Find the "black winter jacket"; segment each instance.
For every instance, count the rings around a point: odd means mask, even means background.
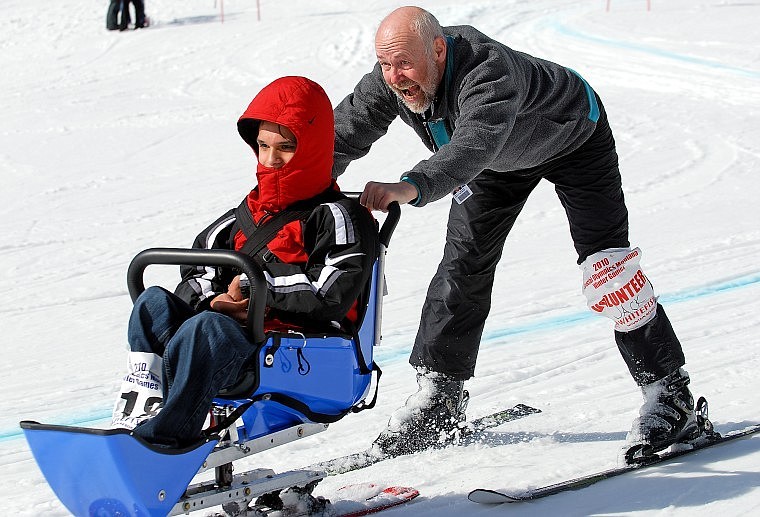
[[[282,321],[290,321],[300,326],[308,326],[310,322],[341,321],[349,311],[367,282],[379,250],[376,222],[368,211],[355,200],[344,197],[338,201],[321,204],[315,208],[305,222],[295,222],[301,226],[303,247],[308,259],[305,263],[285,263],[265,247],[259,255],[267,282],[267,305],[275,311],[269,313]],[[224,267],[205,267],[183,266],[181,270],[182,280],[174,292],[197,310],[209,310],[211,299],[227,291],[228,285],[238,272]],[[231,209],[206,228],[196,238],[192,248],[235,250],[235,210]]]

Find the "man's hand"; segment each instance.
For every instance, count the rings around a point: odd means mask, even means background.
[[[240,278],[238,274],[232,281],[228,288],[228,292],[217,296],[211,301],[210,305],[213,310],[229,316],[241,322],[247,321],[247,314],[249,302],[249,298],[243,298],[240,286]]]
[[[387,207],[391,202],[396,201],[400,204],[408,203],[414,200],[419,196],[416,187],[410,183],[405,181],[400,181],[396,183],[391,183],[371,182],[367,183],[359,199],[360,203],[371,210],[379,210],[383,212],[387,212]]]

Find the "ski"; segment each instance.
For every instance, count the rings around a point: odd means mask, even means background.
[[[332,517],[358,517],[379,512],[383,510],[407,503],[419,495],[418,490],[410,487],[403,487],[395,486],[383,488],[371,483],[344,486],[336,492],[337,498],[330,507]]]
[[[271,495],[261,503],[257,501],[254,505],[242,508],[223,505],[224,514],[216,514],[220,517],[232,515],[238,517],[359,517],[380,512],[409,502],[419,495],[419,491],[413,487],[393,486],[387,487],[373,483],[357,483],[341,487],[327,498],[321,496],[317,497],[299,490],[288,490]]]
[[[462,431],[461,444],[467,444],[477,442],[478,436],[489,429],[508,422],[533,414],[542,412],[540,410],[524,404],[518,404],[512,407],[481,417],[466,423]],[[307,469],[325,472],[329,476],[341,474],[367,467],[384,460],[392,458],[370,448],[366,450],[335,458],[306,467]]]
[[[512,493],[481,488],[473,490],[468,494],[468,499],[474,502],[484,504],[491,504],[514,503],[535,500],[563,492],[581,489],[601,481],[633,471],[652,466],[710,447],[753,435],[760,432],[760,424],[756,424],[749,427],[724,434],[714,433],[698,438],[695,442],[688,444],[676,444],[670,451],[657,453],[647,457],[639,462],[564,481],[543,487],[525,491]]]

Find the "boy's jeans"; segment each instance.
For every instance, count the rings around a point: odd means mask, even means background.
[[[221,389],[234,383],[243,364],[255,351],[254,345],[248,340],[244,327],[233,319],[220,313],[206,311],[196,314],[191,307],[178,297],[162,288],[154,286],[144,291],[135,302],[129,323],[128,340],[131,351],[153,353],[163,357],[163,409],[154,417],[136,426],[134,433],[153,443],[179,447],[187,446],[198,439],[213,399]]]

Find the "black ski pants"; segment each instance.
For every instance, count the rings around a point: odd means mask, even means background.
[[[110,0],[109,6],[107,11],[106,26],[107,30],[118,30],[120,26],[119,21],[119,15],[121,11],[122,0]]]
[[[422,311],[421,322],[410,359],[411,365],[442,373],[454,379],[465,380],[473,376],[484,324],[490,310],[495,270],[507,237],[530,194],[543,178],[551,182],[566,212],[579,264],[588,256],[604,249],[629,247],[628,232],[628,212],[625,204],[614,139],[603,106],[599,100],[600,114],[595,131],[584,144],[572,153],[535,168],[513,172],[484,171],[468,184],[474,194],[460,205],[453,201],[450,209],[443,258],[430,284]],[[655,322],[669,331],[668,335],[639,332],[622,347],[620,337],[616,340],[634,378],[641,384],[653,374],[657,379],[684,365],[681,348],[660,306]],[[662,349],[663,340],[670,344]]]
[[[107,12],[106,26],[108,30],[127,30],[130,20],[129,5],[130,1],[134,4],[135,12],[135,27],[144,27],[145,21],[145,12],[143,0],[111,0]]]

